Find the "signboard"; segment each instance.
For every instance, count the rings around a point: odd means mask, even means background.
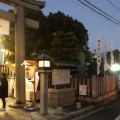
[[[31,81],[34,81],[34,77],[30,80],[29,81],[26,77],[26,90],[33,91],[34,85]],[[35,91],[37,91],[39,79],[38,72],[35,72]]]
[[[25,69],[25,74],[26,78],[30,81],[34,81],[34,78],[33,80],[34,76],[34,73],[35,71],[33,66],[27,66]]]
[[[9,21],[2,19],[0,19],[0,34],[9,35],[9,28],[10,24]]]
[[[69,84],[70,82],[70,70],[68,69],[54,69],[52,73],[52,85],[56,85],[65,84]]]
[[[87,95],[87,85],[79,85],[79,95]]]

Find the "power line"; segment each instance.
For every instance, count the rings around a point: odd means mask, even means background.
[[[92,32],[88,35],[91,35],[92,34],[101,27],[109,20],[107,20],[105,21]],[[115,11],[112,15],[112,16],[118,11],[119,10]]]
[[[94,6],[93,4],[92,5],[88,5],[83,2],[81,0],[78,0],[80,3],[89,8],[98,14],[104,17],[105,18],[110,21],[114,23],[120,25],[120,21],[118,21],[117,19],[114,18],[114,20],[113,20],[113,17],[109,15],[107,13],[105,14],[105,11],[104,14],[103,14],[102,10],[100,11],[100,9],[95,6],[95,7],[93,7]],[[96,8],[97,10],[99,10],[99,11],[96,11],[94,8]],[[85,2],[86,0],[84,0]],[[117,20],[118,22],[116,22]],[[106,15],[108,15],[106,16]],[[88,1],[87,1],[88,2]],[[91,4],[91,3],[90,3]],[[93,6],[92,6],[93,5]],[[92,7],[91,7],[92,6]],[[112,18],[112,19],[111,18]],[[115,20],[116,20],[116,21]]]
[[[91,35],[92,34],[105,24],[108,20],[105,21],[100,25],[93,31],[88,35]]]
[[[107,20],[104,22],[94,30],[88,35],[91,35],[92,34],[105,24],[108,20]],[[82,6],[76,2],[72,0],[70,0],[79,6],[85,9],[90,12],[91,12],[96,15],[99,15],[97,14],[96,14],[88,9]]]
[[[92,34],[105,24],[108,20],[108,19],[105,21],[94,30],[90,33],[88,34],[91,35]],[[82,6],[76,2],[72,0],[70,0],[79,6],[94,14],[97,15],[99,15],[94,13],[96,12],[93,12],[86,8]],[[115,11],[112,15],[112,16],[118,11],[119,10]]]
[[[73,0],[71,0],[71,1],[79,6],[92,13],[100,17],[102,16],[100,16],[94,12],[90,10],[85,7],[84,7]]]
[[[117,21],[118,22],[120,22],[120,21],[111,16],[100,9],[86,0],[83,0],[86,2],[101,12],[111,18]],[[108,0],[108,1],[109,1],[110,0]]]
[[[120,8],[119,8],[112,3],[111,1],[107,0],[108,2],[118,10],[120,11]]]
[[[71,0],[72,2],[85,9],[90,12],[92,12],[90,10],[82,6],[76,2],[72,0]],[[94,12],[91,13],[96,14]]]

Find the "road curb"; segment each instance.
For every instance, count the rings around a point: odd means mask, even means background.
[[[79,115],[91,110],[95,108],[95,106],[90,106],[85,108],[72,112],[67,114],[62,117],[57,119],[58,120],[69,120],[67,119],[72,118]]]

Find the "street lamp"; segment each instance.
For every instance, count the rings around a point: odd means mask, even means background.
[[[43,68],[41,69],[45,68],[49,68],[50,66],[50,61],[48,60],[39,60],[39,68]]]
[[[49,71],[50,67],[50,60],[51,56],[50,58],[47,54],[43,53],[41,55],[37,57],[38,65],[39,69],[43,69],[47,70],[48,69]]]
[[[116,79],[117,81],[117,85],[118,87],[117,86],[119,92],[120,90],[120,72],[119,74],[120,70],[120,65],[118,64],[114,64],[111,66],[111,70],[114,72],[115,72]]]
[[[111,66],[111,70],[115,72],[115,71],[119,71],[120,69],[120,65],[118,64],[114,64]]]
[[[50,66],[51,68],[51,60],[50,62],[51,57],[44,53],[41,54],[41,55],[36,58],[38,62],[38,68],[37,72],[41,73],[40,74],[40,113],[43,115],[48,114],[48,73],[52,72]]]

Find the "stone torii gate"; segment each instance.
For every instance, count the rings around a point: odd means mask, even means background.
[[[16,73],[16,104],[24,104],[26,102],[25,87],[25,71],[24,66],[21,66],[21,64],[25,59],[25,29],[25,24],[30,27],[37,29],[39,28],[39,22],[28,18],[25,18],[24,11],[26,9],[38,11],[43,8],[45,7],[45,2],[33,0],[0,0],[0,2],[7,4],[14,7],[15,9],[15,13],[10,13],[6,11],[0,9],[0,18],[7,20],[11,22],[15,22],[15,55]]]

